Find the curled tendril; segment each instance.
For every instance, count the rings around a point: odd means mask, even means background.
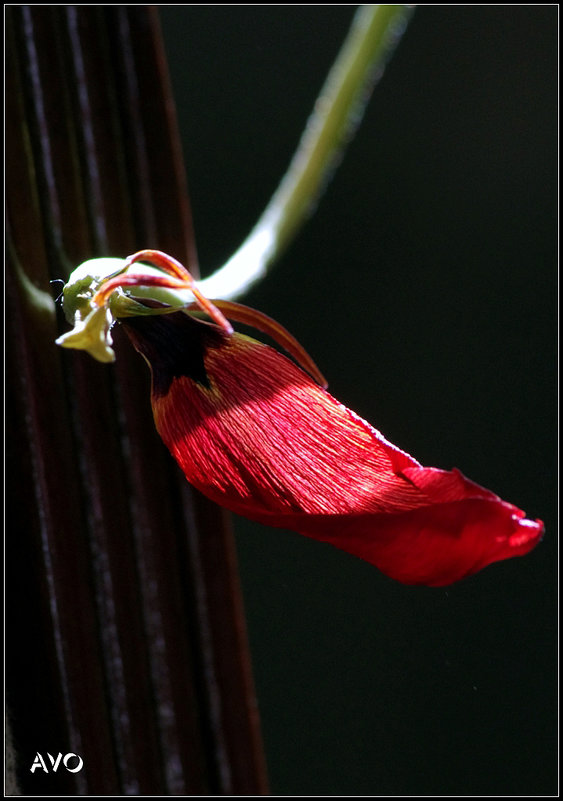
[[[63,347],[85,350],[102,363],[116,360],[112,345],[111,328],[119,317],[160,314],[181,310],[189,314],[204,312],[228,337],[234,332],[229,319],[250,326],[269,336],[291,355],[321,386],[326,387],[327,382],[303,347],[284,327],[263,313],[232,301],[216,300],[212,302],[202,294],[188,270],[174,258],[158,250],[142,250],[124,259],[100,259],[87,261],[73,272],[63,290],[63,305],[67,319],[75,324],[73,330],[59,337],[56,342]],[[157,301],[160,307],[154,308],[143,304],[143,300]]]

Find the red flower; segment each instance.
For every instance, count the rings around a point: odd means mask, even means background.
[[[459,472],[426,468],[386,440],[379,432],[337,401],[290,360],[267,345],[179,312],[155,317],[124,318],[123,323],[133,343],[150,364],[152,375],[152,404],[157,430],[190,482],[212,500],[234,512],[267,525],[286,528],[329,543],[374,564],[387,575],[406,584],[446,585],[469,575],[495,561],[527,553],[541,540],[543,522],[526,520],[522,511],[466,478]],[[228,315],[227,304],[217,304]]]

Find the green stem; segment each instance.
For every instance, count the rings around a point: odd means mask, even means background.
[[[239,297],[266,274],[268,268],[290,242],[305,219],[310,215],[342,152],[357,127],[372,90],[406,25],[412,6],[398,5],[368,5],[360,7],[354,17],[350,31],[320,93],[296,152],[282,181],[255,227],[236,253],[214,274],[198,282],[201,293],[209,299],[218,298],[227,301]],[[112,347],[111,326],[116,318],[140,313],[141,306],[134,301],[126,287],[115,293],[102,308],[94,307],[92,299],[99,286],[125,268],[126,260],[105,258],[86,261],[73,272],[64,288],[64,309],[69,321],[74,322],[74,329],[60,337],[56,342],[65,347],[88,350],[99,361],[111,361],[115,358]],[[148,265],[136,264],[134,272],[147,274],[147,284],[135,286],[135,298],[147,297],[167,303],[170,308],[183,308],[194,299],[190,291],[152,285],[151,276],[163,274]],[[159,313],[163,310],[145,309],[144,313]]]
[[[406,25],[413,7],[404,5],[366,5],[360,7],[355,15],[348,35],[320,93],[296,152],[282,181],[255,227],[237,251],[220,269],[199,283],[202,292],[209,298],[233,299],[245,293],[253,283],[263,278],[271,264],[287,246],[305,220],[310,215],[342,152],[358,125],[374,85],[379,78]]]

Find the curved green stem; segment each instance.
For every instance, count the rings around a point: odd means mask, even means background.
[[[405,27],[413,6],[399,5],[367,5],[360,7],[354,17],[350,31],[320,93],[296,152],[282,181],[255,227],[239,249],[226,264],[209,277],[198,282],[198,292],[207,299],[233,300],[246,292],[251,285],[263,277],[272,263],[289,243],[305,219],[310,215],[344,148],[359,123],[373,87],[380,76]],[[162,273],[145,264],[135,264],[136,279],[129,275],[121,281],[114,277],[128,268],[130,260],[102,258],[87,261],[74,270],[64,288],[63,304],[67,318],[74,323],[74,329],[58,338],[57,345],[87,350],[99,361],[112,361],[115,357],[112,347],[111,328],[115,319],[133,314],[160,314],[162,309],[148,309],[136,302],[127,289],[128,282],[134,284],[134,296],[140,299],[146,297],[166,303],[169,310],[184,308],[194,301],[193,287],[178,288],[173,285],[162,285]],[[100,307],[93,300],[98,288],[113,279],[119,286]],[[144,285],[139,278],[143,273],[147,277]]]
[[[348,35],[320,93],[296,152],[282,181],[255,227],[234,255],[212,275],[198,282],[201,290],[208,298],[234,299],[245,293],[253,283],[264,277],[268,268],[290,242],[303,222],[311,213],[334,168],[343,149],[355,131],[376,81],[381,77],[386,63],[404,31],[413,6],[402,5],[367,5],[360,7],[355,15]]]

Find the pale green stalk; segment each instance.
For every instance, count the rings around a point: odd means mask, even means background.
[[[266,274],[268,268],[288,244],[304,221],[311,213],[343,150],[359,123],[373,87],[381,75],[388,59],[401,36],[413,7],[404,5],[368,5],[359,7],[347,37],[319,96],[298,147],[286,174],[258,222],[240,248],[226,264],[210,276],[197,284],[205,298],[229,300],[239,297]],[[150,298],[169,305],[167,310],[183,308],[195,299],[190,291],[142,285],[142,279],[134,289],[124,287],[114,292],[104,306],[98,308],[93,301],[94,295],[103,282],[125,269],[125,259],[103,258],[86,261],[73,272],[64,288],[63,304],[67,318],[75,324],[73,330],[58,338],[57,343],[65,347],[87,350],[99,361],[112,361],[115,357],[111,344],[111,327],[117,318],[134,314],[152,314],[164,311],[144,307],[133,299]],[[148,266],[136,263],[133,268],[137,275],[163,274]]]
[[[295,154],[281,183],[253,230],[233,256],[213,274],[199,282],[202,293],[210,298],[233,299],[239,297],[266,274],[268,268],[286,247],[306,218],[311,214],[345,147],[359,123],[373,87],[382,74],[386,63],[404,30],[413,7],[402,5],[364,5],[358,9],[347,37],[321,91]]]

